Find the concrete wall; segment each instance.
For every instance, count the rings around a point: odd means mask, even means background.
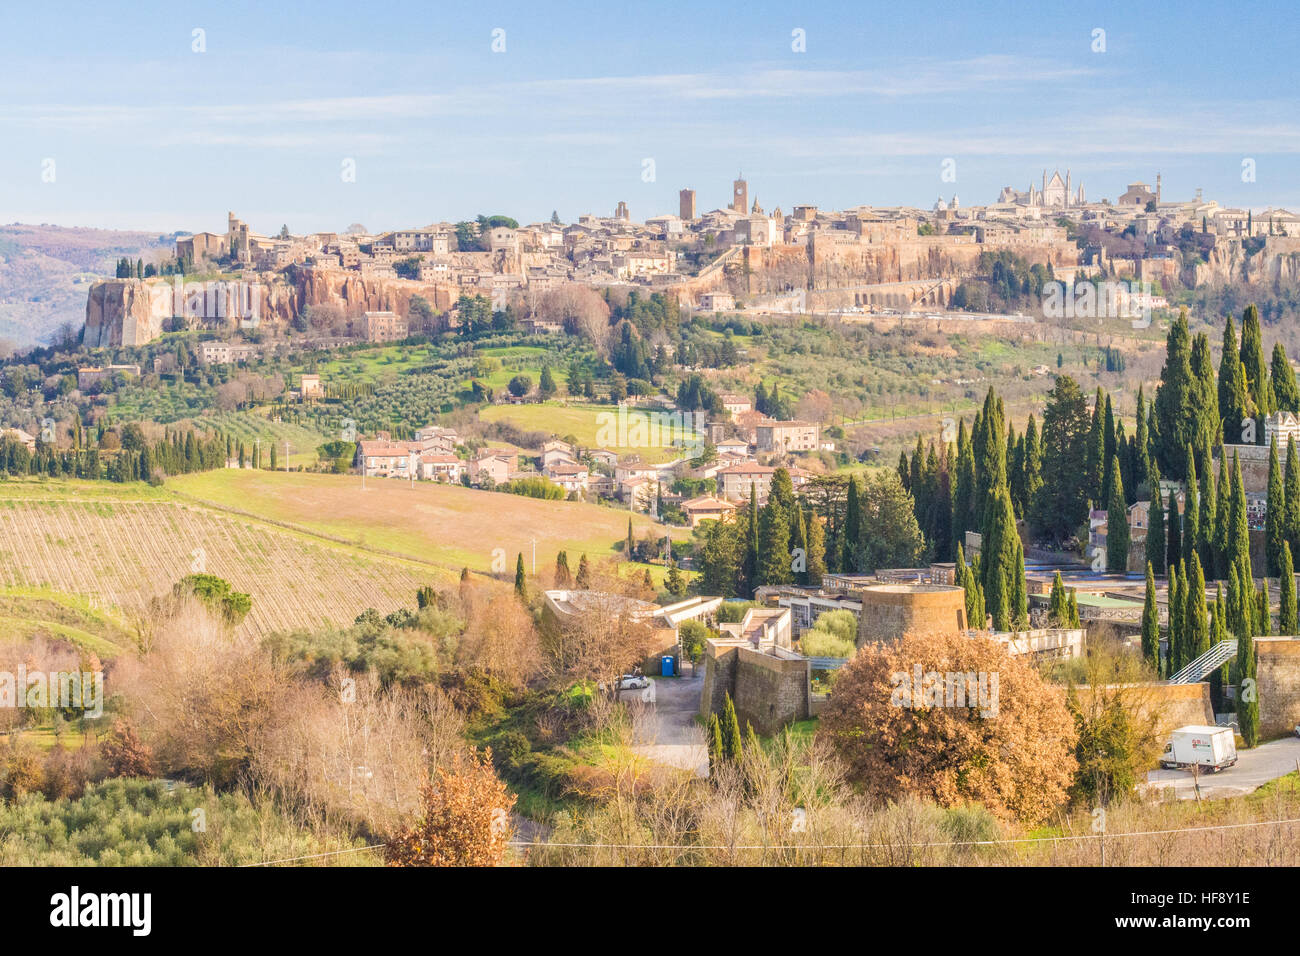
[[[1257,660],[1257,684],[1261,739],[1290,734],[1300,722],[1300,637],[1262,637],[1255,640]]]
[[[966,629],[964,590],[960,588],[942,585],[874,585],[861,590],[862,609],[859,620],[858,647],[868,642],[894,642],[907,635],[943,634]]]

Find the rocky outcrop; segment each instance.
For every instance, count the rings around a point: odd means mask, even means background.
[[[263,300],[263,320],[285,324],[309,306],[332,305],[339,307],[347,317],[356,317],[367,311],[392,311],[404,317],[408,316],[412,297],[421,296],[436,310],[445,311],[453,305],[460,292],[456,286],[443,283],[424,283],[413,280],[368,277],[340,270],[325,270],[294,266],[276,276],[265,286]]]
[[[1196,285],[1209,284],[1214,285],[1240,282],[1261,283],[1287,283],[1300,281],[1300,237],[1268,236],[1265,240],[1263,248],[1252,255],[1247,254],[1244,241],[1237,239],[1221,239],[1211,251],[1207,261],[1194,266],[1191,278]]]
[[[344,271],[292,267],[280,273],[245,273],[241,279],[226,283],[187,282],[182,286],[177,279],[130,280],[118,279],[100,281],[91,286],[86,305],[85,343],[89,348],[141,345],[160,336],[164,321],[180,314],[200,318],[207,327],[234,329],[240,325],[240,316],[212,306],[211,288],[240,286],[241,294],[257,297],[258,323],[275,332],[286,330],[294,318],[310,306],[336,305],[346,317],[355,318],[367,311],[392,311],[407,318],[412,298],[421,296],[440,312],[452,307],[461,290],[450,284],[362,276]]]
[[[87,347],[112,347],[142,345],[161,335],[163,315],[152,305],[156,298],[151,291],[152,283],[127,279],[114,279],[95,283],[91,287],[87,298],[84,342]]]

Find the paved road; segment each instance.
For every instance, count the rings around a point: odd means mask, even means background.
[[[1253,749],[1240,749],[1237,764],[1218,773],[1199,773],[1200,794],[1202,798],[1217,798],[1246,795],[1270,781],[1300,768],[1300,738],[1291,737],[1263,744]],[[1153,794],[1160,790],[1171,790],[1178,799],[1194,799],[1196,795],[1192,771],[1162,769],[1149,772],[1146,784],[1141,787],[1144,793]]]
[[[698,776],[708,776],[708,756],[703,729],[695,723],[694,718],[698,710],[703,682],[703,668],[699,668],[699,676],[687,678],[652,678],[655,685],[655,703],[639,705],[653,707],[657,718],[657,733],[655,741],[635,748],[637,752],[659,762],[695,771]],[[630,703],[636,697],[625,692],[622,698]]]

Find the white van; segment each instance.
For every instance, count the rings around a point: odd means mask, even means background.
[[[1198,725],[1189,725],[1174,731],[1161,759],[1161,766],[1166,769],[1185,769],[1195,765],[1208,769],[1212,772],[1234,765],[1237,761],[1237,754],[1233,732],[1230,728]]]

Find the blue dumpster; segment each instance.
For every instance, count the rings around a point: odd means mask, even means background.
[[[672,656],[666,655],[661,658],[661,676],[670,677],[674,675],[675,660]]]

